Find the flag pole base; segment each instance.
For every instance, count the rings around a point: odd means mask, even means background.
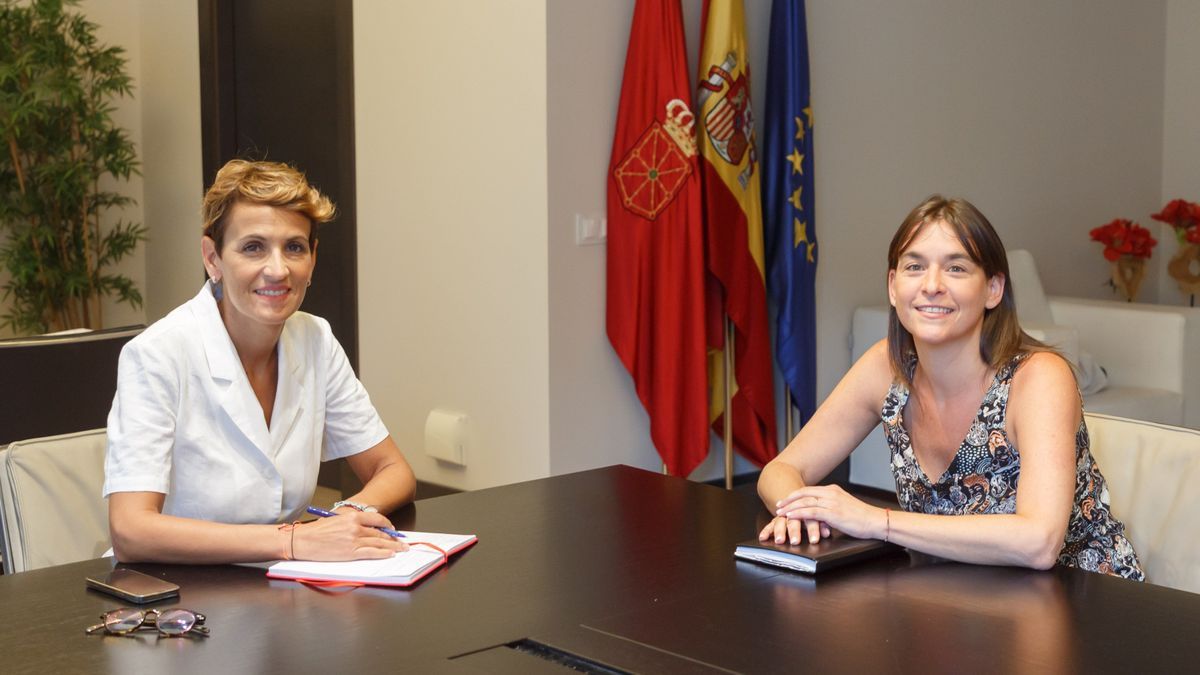
[[[726,316],[725,325],[725,348],[724,352],[725,370],[724,376],[725,394],[724,423],[725,481],[726,490],[733,490],[733,465],[732,384],[735,380],[734,337],[734,325],[730,318]]]
[[[785,399],[785,441],[782,447],[786,447],[794,437],[794,421],[791,389],[785,385],[784,389]]]

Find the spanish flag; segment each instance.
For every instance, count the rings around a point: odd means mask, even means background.
[[[763,233],[759,175],[750,92],[750,73],[742,0],[705,0],[697,105],[708,273],[708,335],[710,371],[710,420],[719,431],[724,412],[724,333],[719,324],[724,314],[734,325],[734,367],[732,413],[734,449],[761,466],[777,453],[771,350],[765,289]]]
[[[651,438],[669,473],[685,477],[707,457],[709,435],[707,414],[704,273],[704,255],[699,172],[680,0],[639,0],[635,5],[608,176],[607,313],[607,333],[616,353],[633,378],[638,396],[649,416]]]

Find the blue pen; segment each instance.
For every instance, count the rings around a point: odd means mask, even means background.
[[[321,517],[332,517],[338,515],[338,514],[310,505],[306,509],[309,514]],[[389,528],[379,527],[374,528],[377,529],[395,538],[406,538],[406,535],[398,531]]]

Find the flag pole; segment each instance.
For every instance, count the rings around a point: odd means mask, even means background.
[[[792,395],[789,387],[785,385],[784,389],[785,397],[785,439],[784,448],[788,445],[794,436],[793,429]]]
[[[725,406],[724,411],[724,423],[725,477],[725,486],[727,490],[731,490],[733,486],[733,476],[732,385],[735,376],[734,369],[735,365],[734,352],[734,329],[732,320],[726,316],[725,323],[724,379]]]
[[[662,474],[665,475],[669,475],[669,471],[666,463],[664,462],[662,465]]]

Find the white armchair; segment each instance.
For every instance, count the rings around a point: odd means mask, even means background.
[[[100,557],[110,545],[106,501],[102,494],[106,440],[106,429],[94,430],[15,442],[0,450],[0,550],[3,554],[3,567],[6,574]]]
[[[1093,394],[1085,387],[1084,406],[1087,411],[1200,430],[1200,308],[1176,307],[1044,295],[1031,254],[1017,249],[1008,253],[1021,326],[1035,336],[1060,348],[1068,358],[1087,363],[1089,354],[1107,374],[1107,386]],[[850,481],[893,491],[887,448],[881,428],[876,428],[852,454]],[[873,344],[887,335],[888,306],[860,307],[854,313],[852,331],[852,357],[855,361]]]
[[[1126,525],[1126,535],[1138,553],[1149,582],[1200,594],[1200,538],[1195,536],[1196,523],[1200,516],[1200,431],[1089,413],[1085,417],[1091,440],[1092,453],[1107,482],[1112,513]]]

